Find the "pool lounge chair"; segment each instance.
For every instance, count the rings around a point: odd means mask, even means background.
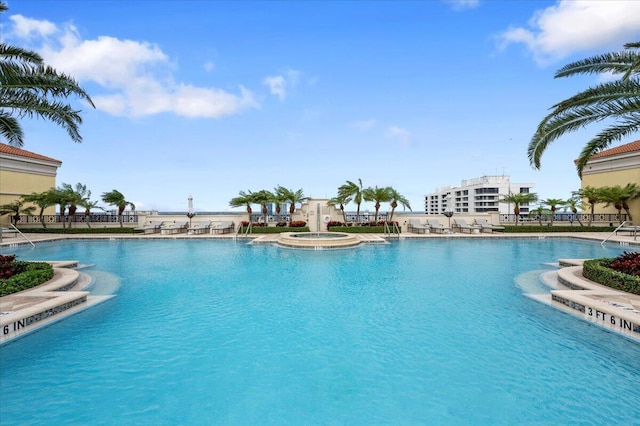
[[[140,227],[134,228],[134,232],[141,232],[145,234],[150,233],[154,233],[159,232],[163,223],[162,221],[149,221],[144,224],[144,225]]]
[[[186,232],[187,230],[188,222],[186,221],[176,221],[172,223],[164,223],[160,228],[162,233],[165,234],[169,234]]]
[[[454,221],[454,226],[453,224],[454,232],[456,228],[457,229],[462,233],[462,232],[475,233],[479,233],[481,230],[480,226],[467,224],[466,220],[464,219],[453,219]]]
[[[636,236],[640,233],[640,225],[632,225],[630,226],[625,226],[621,227],[616,230],[616,235],[620,232],[627,232],[631,235]]]
[[[481,232],[483,232],[504,231],[505,228],[502,226],[490,224],[487,219],[475,219],[475,224],[481,228]]]
[[[231,221],[225,221],[214,224],[210,227],[211,233],[214,234],[220,234],[229,233],[233,231],[234,229],[234,223]]]
[[[409,232],[418,233],[428,233],[430,230],[430,226],[425,224],[419,223],[421,222],[417,219],[409,219],[408,226],[407,224],[407,229]]]
[[[205,233],[209,231],[211,225],[211,221],[203,221],[205,222],[201,222],[192,224],[192,226],[188,228],[188,231],[194,234],[198,234]]]
[[[432,232],[441,233],[450,232],[450,228],[447,227],[442,224],[436,219],[427,219],[426,221],[430,228],[431,233]]]

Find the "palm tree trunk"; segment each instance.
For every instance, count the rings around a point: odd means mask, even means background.
[[[40,222],[44,230],[45,228],[46,230],[46,225],[44,219],[44,210],[45,209],[41,208],[39,215]]]

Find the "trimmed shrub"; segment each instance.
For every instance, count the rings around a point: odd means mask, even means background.
[[[624,252],[624,254],[616,258],[611,262],[609,266],[610,268],[623,273],[640,277],[640,252],[632,252],[630,253]]]
[[[505,228],[504,233],[546,233],[569,232],[613,232],[616,227],[602,226],[598,227],[590,226],[569,226],[563,225],[557,226],[553,226],[526,224],[528,225],[520,225],[516,226],[512,225],[504,225]]]
[[[299,227],[295,228],[289,227],[252,227],[250,234],[277,234],[287,232],[309,232],[309,228],[305,226],[301,228]],[[246,231],[246,227],[241,227],[238,232],[240,234],[244,234]]]
[[[610,264],[617,259],[608,258],[603,259],[597,259],[587,260],[583,262],[583,276],[588,279],[597,283],[622,291],[635,294],[640,295],[640,277],[632,275],[612,269]]]
[[[42,262],[29,262],[15,261],[16,269],[22,272],[17,273],[9,278],[0,280],[0,297],[4,296],[37,286],[51,279],[54,274],[52,265]]]
[[[25,233],[52,234],[134,234],[134,228],[124,227],[113,227],[109,228],[40,228],[28,228],[20,229],[21,232]]]

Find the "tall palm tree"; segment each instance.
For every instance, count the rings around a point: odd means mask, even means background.
[[[375,185],[375,188],[369,187],[364,190],[362,194],[364,200],[374,202],[375,212],[374,218],[374,222],[377,222],[378,218],[379,211],[382,202],[386,202],[391,201],[391,195],[388,187],[380,188]]]
[[[257,204],[261,204],[261,209],[263,216],[263,221],[266,225],[267,221],[268,204],[274,201],[274,194],[267,190],[263,190],[253,193],[253,201]]]
[[[86,185],[78,183],[74,186],[70,184],[66,183],[62,183],[60,190],[66,193],[68,197],[69,206],[68,225],[71,229],[73,219],[77,210],[78,205],[82,205],[83,201],[89,199],[91,196],[91,191],[87,189]]]
[[[295,191],[278,185],[275,189],[276,195],[277,193],[279,198],[281,196],[284,200],[290,204],[289,206],[290,222],[292,219],[292,217],[296,209],[296,204],[300,204],[306,202],[310,197],[305,196],[303,190],[299,189]]]
[[[74,142],[81,142],[82,138],[79,132],[79,127],[82,122],[80,112],[64,101],[71,96],[75,96],[89,104],[91,107],[95,107],[90,97],[73,78],[45,65],[42,57],[35,52],[0,42],[0,135],[7,140],[8,144],[17,147],[23,146],[24,140],[22,128],[19,123],[19,119],[36,117],[54,122],[64,128]],[[5,12],[7,8],[6,3],[0,3],[0,13]]]
[[[622,217],[623,204],[623,200],[626,196],[623,189],[620,185],[615,185],[617,186],[605,187],[600,188],[600,199],[605,203],[605,207],[612,205],[618,212],[618,218],[621,224],[623,222]]]
[[[53,188],[47,191],[39,193],[34,192],[28,195],[24,195],[21,197],[23,201],[32,203],[40,208],[38,216],[42,227],[46,229],[46,224],[44,218],[44,210],[49,207],[57,204],[55,190]]]
[[[339,206],[343,219],[344,224],[345,223],[347,222],[346,217],[345,207],[344,206],[350,202],[351,202],[351,198],[347,196],[347,197],[339,195],[338,195],[328,200],[327,205],[330,206]]]
[[[73,203],[75,199],[75,195],[63,188],[60,187],[53,190],[51,195],[55,201],[55,204],[58,204],[60,209],[60,221],[62,222],[63,228],[66,228],[67,219],[65,214],[67,207]]]
[[[395,189],[391,187],[387,188],[390,197],[391,205],[392,209],[390,214],[389,221],[392,221],[395,210],[398,206],[398,205],[402,205],[404,211],[408,208],[412,212],[411,207],[409,202],[407,198],[402,195]]]
[[[549,198],[550,199],[542,200],[541,203],[548,206],[551,212],[550,219],[550,225],[553,226],[554,216],[558,206],[563,206],[565,201],[561,199]]]
[[[254,195],[250,190],[246,192],[244,191],[240,191],[238,196],[231,199],[230,204],[231,207],[246,207],[246,210],[249,216],[249,222],[251,222],[252,207],[251,207],[254,202]]]
[[[528,146],[528,155],[531,165],[538,169],[540,168],[540,159],[548,145],[568,132],[576,131],[592,123],[613,118],[613,123],[599,133],[585,145],[576,162],[577,170],[580,177],[584,167],[592,155],[606,148],[611,144],[637,132],[640,128],[640,42],[626,43],[623,51],[603,54],[568,64],[556,72],[555,78],[571,76],[579,74],[611,74],[621,76],[618,80],[604,82],[588,89],[553,106],[552,112],[542,119]]]
[[[360,219],[360,207],[363,200],[363,191],[364,191],[361,178],[359,178],[357,183],[350,181],[346,181],[346,183],[342,185],[338,188],[338,196],[345,198],[351,198],[352,201],[356,203],[357,208],[356,215],[356,219],[359,223]]]
[[[27,215],[33,214],[35,208],[34,206],[24,206],[25,202],[21,199],[14,200],[14,202],[2,205],[0,205],[0,216],[11,214],[11,221],[15,226],[19,222],[21,213]]]
[[[617,210],[624,209],[627,215],[628,221],[634,221],[630,211],[629,202],[631,200],[640,197],[640,185],[633,183],[629,183],[623,187],[619,185],[612,187],[607,187],[604,191],[604,196],[605,198],[609,197],[607,201],[615,205],[617,201],[622,208]]]
[[[590,186],[585,186],[585,187],[573,192],[573,196],[578,196],[586,201],[590,208],[590,214],[588,222],[588,226],[591,226],[593,220],[595,207],[596,204],[601,201],[601,195],[602,191],[601,188],[598,188]]]
[[[118,207],[118,219],[121,227],[123,227],[123,213],[127,206],[130,206],[132,210],[135,210],[135,205],[132,203],[126,200],[124,195],[116,189],[108,192],[104,192],[101,197],[103,202],[110,205]]]
[[[515,224],[518,225],[519,218],[520,214],[520,207],[527,204],[531,203],[536,202],[538,198],[536,193],[509,193],[502,198],[499,202],[505,202],[514,204]]]
[[[580,226],[584,226],[580,219],[580,217],[578,213],[578,209],[582,209],[582,202],[580,196],[575,196],[575,195],[570,198],[564,201],[564,211],[568,210],[572,212],[577,221],[579,222]],[[571,224],[573,227],[573,220],[571,220]]]
[[[548,209],[543,206],[539,206],[529,211],[529,215],[530,217],[534,217],[539,221],[539,225],[542,226],[543,225],[542,221],[545,216],[549,216],[553,213]]]

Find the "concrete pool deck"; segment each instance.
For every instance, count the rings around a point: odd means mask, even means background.
[[[0,345],[116,296],[93,296],[86,290],[91,284],[89,277],[73,269],[78,266],[75,260],[63,262],[53,262],[55,274],[53,279],[37,287],[0,298],[0,329],[4,330],[0,338]],[[592,282],[582,277],[581,259],[557,259],[561,267],[553,278],[545,277],[552,289],[549,294],[530,297],[640,343],[640,296],[615,290]],[[31,242],[36,243],[53,241],[99,239],[115,240],[126,239],[144,240],[192,239],[230,240],[248,244],[277,244],[280,234],[255,234],[249,237],[238,237],[234,235],[188,234],[169,235],[155,234],[113,234],[95,235],[26,234]],[[453,239],[457,238],[508,239],[535,239],[568,238],[600,242],[609,234],[603,233],[540,233],[506,234],[499,233],[485,234],[423,234],[403,233],[390,239]],[[614,235],[607,240],[607,244],[612,244],[636,250],[640,249],[640,242],[632,236]],[[381,234],[355,234],[362,244],[383,244],[387,242]],[[31,244],[19,236],[15,238],[4,239],[0,247],[9,248]]]

